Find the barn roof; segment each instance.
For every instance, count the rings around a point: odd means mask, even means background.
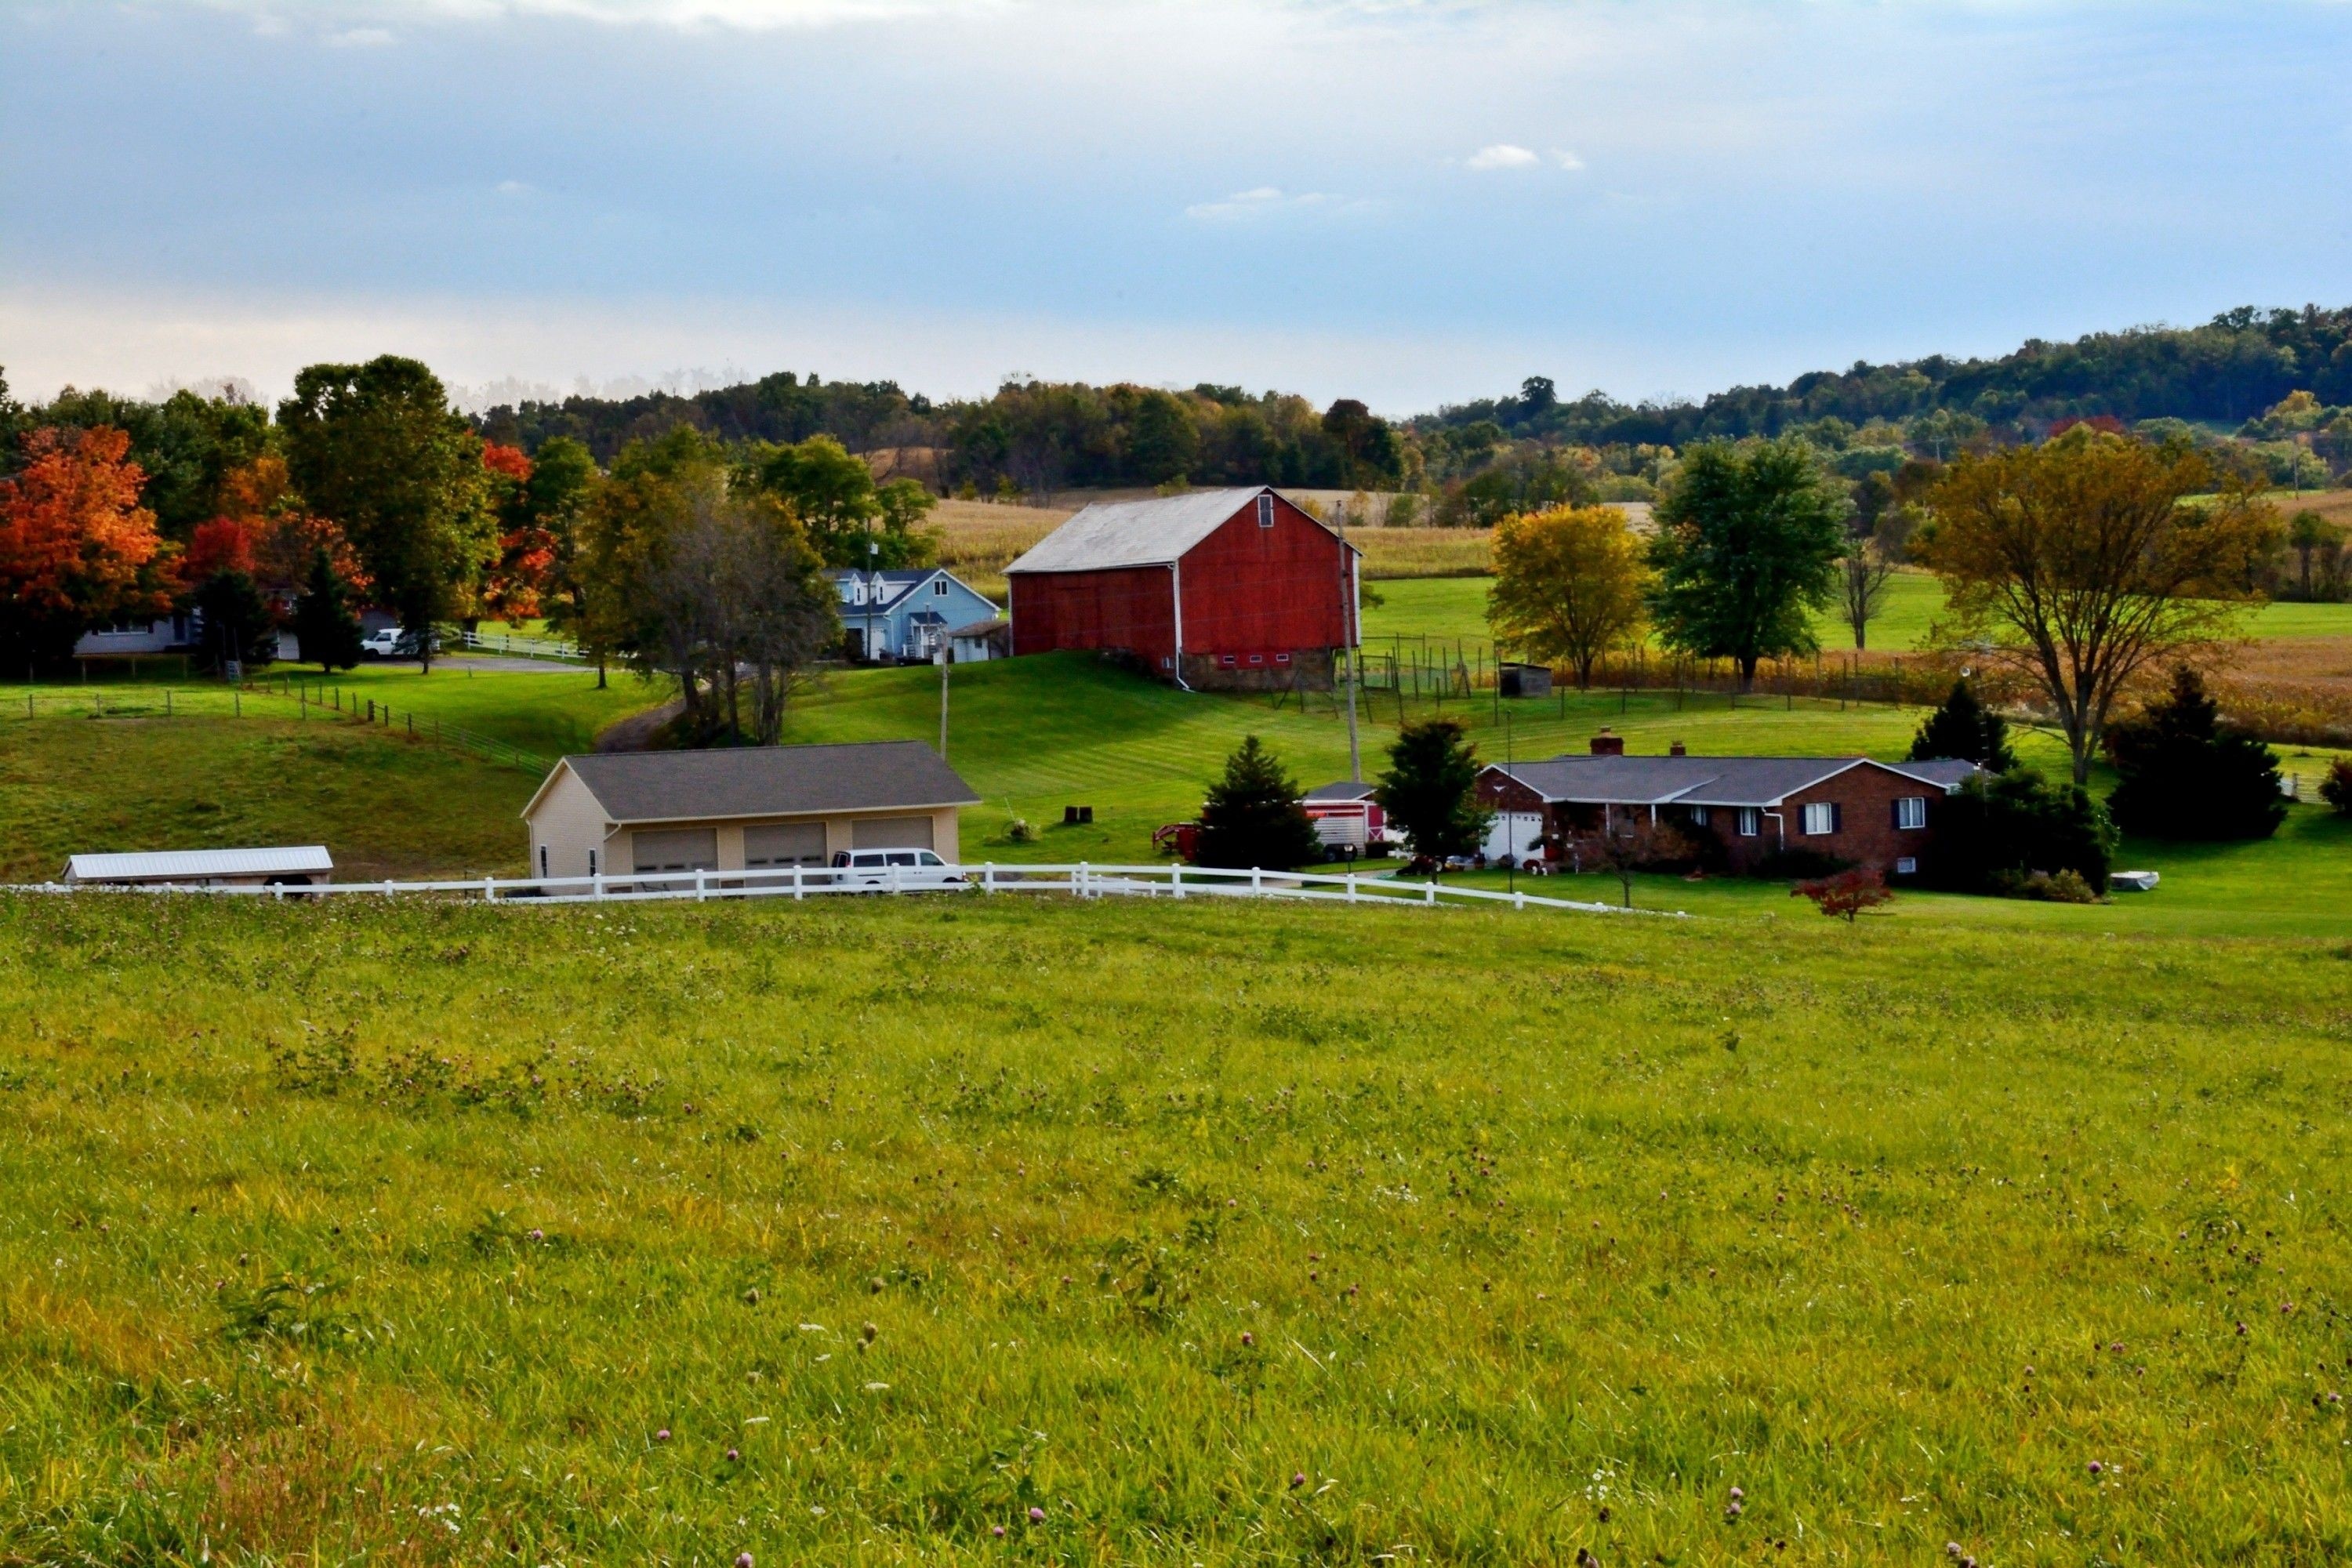
[[[1169,564],[1181,557],[1271,487],[1255,486],[1195,491],[1143,500],[1090,503],[1006,568],[1006,574],[1087,571]]]
[[[529,816],[559,773],[568,768],[586,786],[610,821],[619,824],[797,816],[851,811],[980,805],[970,786],[926,743],[909,741],[672,752],[600,753],[563,757],[522,813]]]
[[[1826,758],[1570,755],[1538,762],[1493,766],[1550,802],[1643,805],[1768,806],[1857,766],[1878,766],[1950,792],[1975,769],[1967,762],[1885,763],[1860,757]]]
[[[183,851],[83,854],[69,857],[64,879],[73,882],[152,881],[197,880],[227,877],[323,873],[333,869],[331,855],[322,845]]]

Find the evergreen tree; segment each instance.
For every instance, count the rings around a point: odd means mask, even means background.
[[[245,665],[264,665],[276,658],[277,635],[273,610],[249,574],[232,570],[215,574],[197,589],[192,600],[203,621],[202,646],[214,659],[224,662],[234,660]]]
[[[2132,719],[2110,726],[2105,742],[2120,779],[2107,804],[2116,821],[2126,831],[2155,837],[2200,840],[2249,839],[2271,837],[2287,814],[2275,754],[2259,738],[2221,721],[2219,710],[2195,669],[2176,668],[2168,696]]]
[[[1945,700],[1921,725],[1909,753],[1909,760],[1966,759],[1995,773],[2007,773],[2017,764],[2007,741],[2005,721],[1996,712],[1981,704],[1967,679],[1958,679]]]
[[[1469,855],[1477,851],[1494,813],[1477,804],[1472,792],[1478,768],[1475,747],[1464,741],[1462,726],[1453,721],[1431,719],[1406,724],[1390,749],[1391,766],[1374,795],[1390,819],[1403,832],[1415,857],[1441,861],[1448,856]]]
[[[348,604],[348,592],[324,549],[315,550],[304,591],[297,600],[291,624],[303,660],[318,664],[323,673],[355,667],[361,658],[362,626]]]
[[[1211,786],[1202,813],[1198,856],[1202,865],[1223,868],[1292,868],[1322,858],[1321,842],[1299,801],[1299,788],[1255,735],[1249,735],[1228,760],[1223,778]]]
[[[1940,805],[1936,847],[1925,869],[1930,884],[1961,891],[2000,891],[2035,873],[2076,872],[2094,891],[2105,891],[2116,836],[2107,813],[2080,784],[2051,785],[2032,770],[2018,768],[1994,775],[1972,777]]]

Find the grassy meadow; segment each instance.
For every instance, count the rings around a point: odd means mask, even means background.
[[[959,900],[614,910],[18,899],[0,911],[0,1563],[1831,1563],[1940,1561],[1948,1541],[1987,1563],[2324,1563],[2352,1554],[2345,1075],[2352,952],[2343,941],[2218,941],[1906,925],[1033,901]]]

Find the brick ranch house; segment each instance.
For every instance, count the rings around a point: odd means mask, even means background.
[[[1671,826],[1702,844],[1707,863],[1744,875],[1781,851],[1810,852],[1902,878],[1919,874],[1932,858],[1941,803],[1978,770],[1971,762],[1947,760],[1890,763],[1861,757],[1815,758],[1705,757],[1688,755],[1678,742],[1667,756],[1628,756],[1621,738],[1605,731],[1592,739],[1591,754],[1486,767],[1475,781],[1476,799],[1498,813],[1486,849],[1490,858],[1563,858],[1564,844],[1633,812]]]
[[[1071,648],[1122,653],[1161,679],[1197,689],[1331,689],[1335,650],[1357,643],[1359,552],[1318,520],[1266,486],[1190,492],[1154,500],[1087,505],[1005,569],[1014,656]]]

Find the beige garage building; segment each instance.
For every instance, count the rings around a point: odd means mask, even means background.
[[[948,862],[957,861],[959,810],[980,800],[936,752],[919,741],[848,744],[578,755],[560,760],[525,808],[533,872],[543,877],[825,866],[836,852],[867,848],[931,848]]]

